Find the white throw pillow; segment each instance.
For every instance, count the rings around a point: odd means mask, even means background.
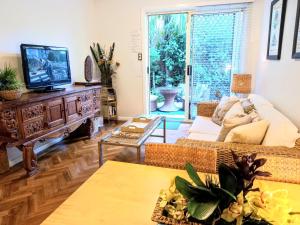
[[[223,122],[221,130],[218,136],[217,141],[223,142],[230,131],[236,127],[250,123],[251,123],[252,119],[249,115],[244,115],[246,116],[237,116],[232,118],[226,119]]]
[[[298,133],[298,129],[290,120],[277,110],[273,108],[265,106],[264,107],[260,107],[258,110],[259,115],[264,119],[269,121],[270,125],[263,142],[262,145],[269,146],[285,146],[290,148],[295,146],[295,143],[298,138],[300,138],[300,134]]]
[[[261,144],[264,138],[264,137],[269,125],[269,122],[265,120],[261,120],[261,121],[251,123],[244,125],[239,126],[231,130],[227,136],[226,137],[225,142],[237,143],[246,144],[252,144],[257,145]]]
[[[240,101],[239,101],[235,103],[225,115],[224,118],[223,123],[224,121],[224,120],[232,118],[238,116],[242,116],[247,115],[244,112],[244,110],[242,106]]]
[[[219,125],[221,125],[225,115],[235,103],[239,101],[239,100],[236,96],[232,96],[230,97],[224,96],[220,101],[214,112],[213,116],[212,117],[212,121]]]
[[[253,103],[255,107],[258,106],[263,106],[261,105],[273,107],[273,104],[263,97],[259,95],[255,94],[249,94],[248,97],[249,100]]]

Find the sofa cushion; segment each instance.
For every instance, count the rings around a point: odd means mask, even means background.
[[[251,123],[252,119],[249,115],[244,115],[246,116],[237,116],[232,118],[226,119],[223,122],[223,124],[220,132],[218,136],[217,141],[223,142],[225,139],[227,135],[230,131],[236,127],[250,123]]]
[[[261,96],[256,94],[249,94],[248,99],[253,103],[255,107],[260,106],[266,106],[273,107],[273,104],[268,101],[268,100]]]
[[[220,131],[221,127],[213,122],[211,119],[212,118],[207,117],[197,116],[194,121],[190,129],[189,130],[190,133],[198,133],[209,134],[218,135],[218,134]]]
[[[248,144],[260,145],[264,137],[269,125],[269,122],[265,120],[261,120],[261,121],[251,123],[244,125],[239,126],[231,130],[227,136],[226,137],[225,142]]]
[[[197,133],[191,133],[188,135],[188,139],[203,141],[216,141],[218,136],[217,134],[213,134]]]
[[[232,96],[230,97],[224,96],[220,101],[220,102],[216,108],[212,117],[212,121],[219,125],[221,125],[225,115],[235,103],[239,101],[239,100],[236,96]]]
[[[225,115],[224,118],[223,123],[224,121],[224,120],[232,118],[237,116],[241,116],[246,115],[244,112],[244,110],[240,101],[239,101],[235,103]]]
[[[257,107],[257,110],[259,114],[262,118],[263,119],[267,120],[270,124],[270,125],[263,141],[262,145],[269,146],[279,146],[294,147],[297,139],[300,138],[300,134],[298,133],[298,129],[290,120],[277,110],[275,108],[268,106],[264,105],[266,106]]]
[[[254,105],[251,101],[250,99],[244,99],[246,100],[242,100],[241,103],[242,106],[244,111],[246,114],[249,114],[257,109],[255,107]]]

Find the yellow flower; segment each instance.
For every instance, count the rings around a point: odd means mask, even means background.
[[[185,218],[185,209],[187,208],[187,204],[186,201],[176,188],[175,181],[175,179],[172,179],[169,188],[165,190],[161,190],[160,193],[160,198],[162,199],[160,203],[160,207],[165,209],[171,217],[172,217],[177,220],[181,220]],[[168,203],[172,202],[172,204]]]
[[[237,220],[237,225],[241,225],[243,220],[243,192],[241,192],[237,197],[237,201],[230,204],[229,207],[224,210],[223,211],[221,217],[223,219],[228,222],[232,222],[235,220]]]
[[[249,192],[246,198],[253,213],[251,217],[255,219],[263,219],[275,225],[283,225],[294,224],[293,219],[289,214],[292,210],[289,206],[288,201],[288,194],[287,190],[278,190],[271,192],[266,191],[264,192]]]
[[[172,179],[169,188],[166,190],[164,190],[164,189],[160,191],[160,195],[161,199],[162,199],[160,203],[160,207],[163,208],[170,202],[173,201],[180,207],[184,205],[185,204],[185,200],[184,198],[179,192],[176,188],[175,181],[175,179]]]

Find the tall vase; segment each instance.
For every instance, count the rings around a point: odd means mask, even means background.
[[[109,74],[101,74],[101,82],[103,86],[108,87],[112,87],[112,76]]]

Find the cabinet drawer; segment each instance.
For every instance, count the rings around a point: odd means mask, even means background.
[[[45,107],[43,103],[39,103],[39,104],[28,105],[24,107],[21,109],[21,113],[22,121],[25,122],[34,119],[38,117],[44,116],[45,112]]]
[[[23,129],[24,137],[27,138],[40,133],[44,130],[45,126],[45,122],[44,117],[40,117],[32,120],[28,122],[23,123],[22,125]]]

